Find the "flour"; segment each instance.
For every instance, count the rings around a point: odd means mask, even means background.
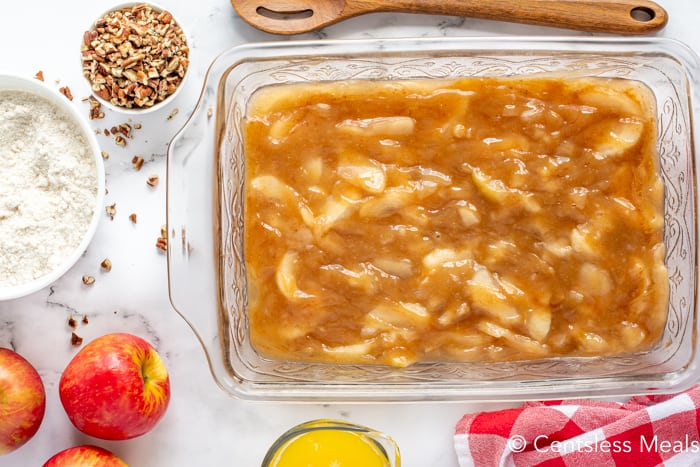
[[[94,212],[97,193],[97,173],[95,161],[83,132],[73,118],[48,100],[22,91],[0,91],[0,287],[23,284],[51,272],[73,254],[87,232]]]

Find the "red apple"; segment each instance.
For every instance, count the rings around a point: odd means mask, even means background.
[[[7,348],[0,348],[0,455],[8,453],[20,447],[35,435],[43,419],[45,411],[45,390],[41,378],[33,366],[24,358],[17,353]]]
[[[59,384],[60,399],[69,418],[78,430],[93,437],[109,440],[125,440],[145,434],[152,429],[165,413],[170,397],[170,384],[167,370],[161,358],[152,345],[140,337],[125,333],[115,333],[102,336],[90,342],[75,355],[62,374]]]
[[[128,465],[120,458],[111,452],[103,448],[91,445],[82,445],[69,448],[59,452],[44,463],[43,467],[128,467]]]

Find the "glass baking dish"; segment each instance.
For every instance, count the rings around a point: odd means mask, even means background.
[[[311,401],[380,401],[447,400],[496,401],[580,397],[607,397],[681,390],[696,382],[700,373],[697,343],[697,198],[693,106],[697,99],[697,84],[692,77],[700,75],[700,63],[691,50],[676,41],[661,39],[490,37],[486,38],[433,38],[259,43],[236,47],[220,55],[209,68],[198,105],[187,123],[172,141],[168,149],[167,182],[168,263],[170,300],[178,313],[189,323],[205,350],[214,379],[227,393],[244,399]],[[658,149],[665,188],[665,216],[664,237],[670,292],[667,323],[661,340],[650,351],[607,357],[552,358],[518,362],[420,363],[404,368],[370,365],[306,363],[265,359],[251,347],[248,328],[245,265],[243,259],[243,212],[244,160],[241,125],[250,96],[258,89],[269,84],[353,79],[376,80],[528,75],[623,77],[643,82],[654,92],[658,114]]]

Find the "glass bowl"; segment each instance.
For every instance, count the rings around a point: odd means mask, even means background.
[[[302,461],[314,462],[317,466],[328,461],[331,466],[337,464],[333,461],[337,456],[344,458],[337,465],[381,465],[385,467],[401,467],[399,447],[393,439],[387,435],[368,427],[339,420],[325,419],[318,419],[299,424],[291,428],[281,435],[268,450],[262,462],[262,467],[275,467],[283,465],[295,465]]]
[[[167,202],[169,290],[173,307],[190,324],[206,352],[214,378],[225,391],[240,398],[258,400],[337,401],[481,400],[496,401],[582,397],[625,396],[630,394],[671,392],[688,387],[698,380],[696,277],[697,200],[693,106],[697,90],[692,77],[700,72],[698,58],[683,44],[667,39],[618,39],[509,37],[505,38],[438,38],[296,42],[249,44],[231,49],[218,57],[208,71],[201,96],[193,115],[169,145]],[[247,293],[243,243],[243,212],[244,160],[241,125],[251,94],[269,84],[355,79],[374,80],[529,75],[539,74],[584,77],[617,77],[641,81],[651,89],[656,99],[658,130],[658,151],[665,189],[664,239],[670,291],[667,322],[661,340],[649,351],[605,357],[564,357],[512,362],[419,363],[403,368],[374,365],[303,363],[263,358],[251,345],[247,312]]]

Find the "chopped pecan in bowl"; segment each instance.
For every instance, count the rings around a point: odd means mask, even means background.
[[[120,110],[142,111],[146,109],[152,109],[174,95],[180,88],[190,63],[188,42],[182,28],[169,11],[153,5],[141,3],[119,5],[98,18],[89,30],[85,31],[81,47],[82,72],[90,84],[92,93],[104,103]]]

